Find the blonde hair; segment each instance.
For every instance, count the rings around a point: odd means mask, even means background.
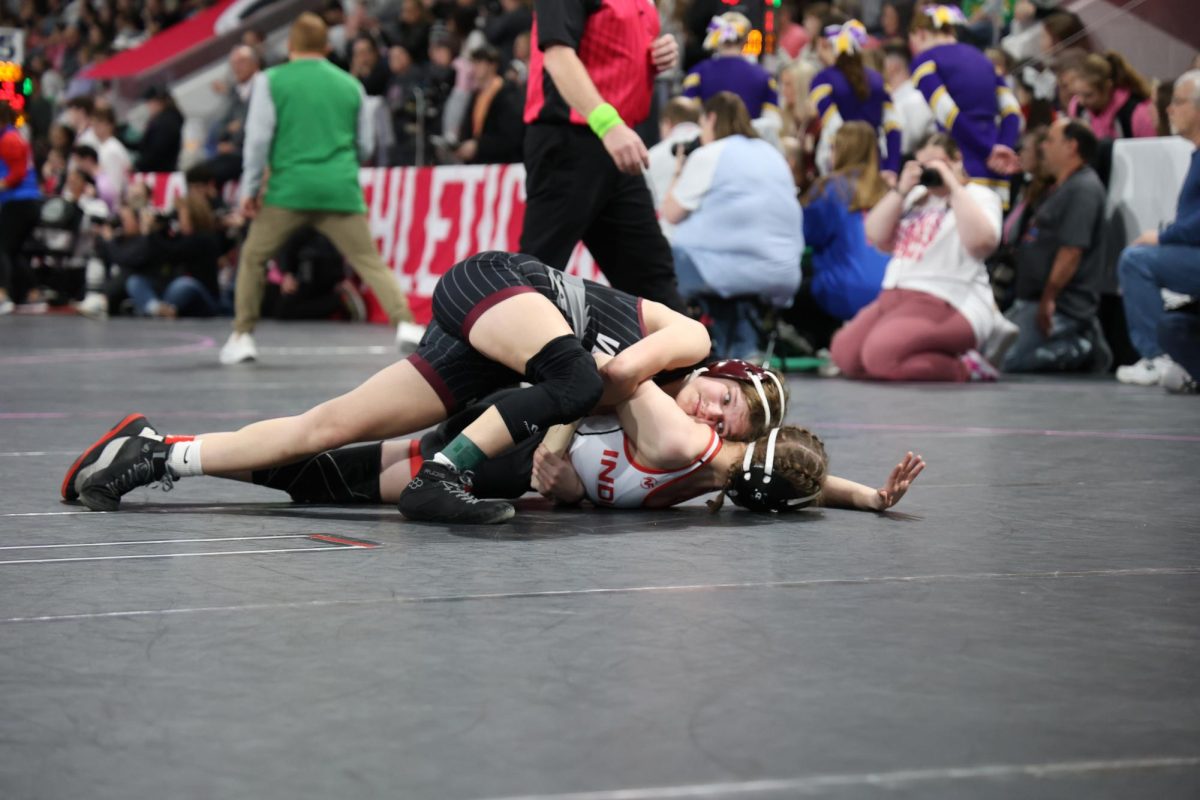
[[[877,134],[873,126],[861,121],[851,121],[843,125],[836,133],[833,146],[834,161],[832,174],[821,178],[805,197],[805,204],[810,203],[825,192],[830,181],[839,176],[849,179],[853,186],[853,193],[849,200],[850,211],[870,210],[888,192],[888,186],[880,175]]]
[[[671,99],[663,109],[661,119],[672,125],[676,125],[687,122],[698,123],[700,118],[701,110],[699,105],[694,99],[680,96]]]
[[[326,24],[321,17],[311,12],[304,12],[295,21],[289,30],[288,43],[290,51],[298,53],[325,53],[328,47],[327,30]]]
[[[809,98],[811,83],[817,72],[816,68],[811,64],[802,60],[794,62],[780,71],[780,83],[785,75],[794,80],[795,92],[794,104],[783,101],[783,136],[796,136],[803,134],[797,127],[796,118],[809,119],[815,117],[815,110]]]
[[[1091,54],[1085,57],[1077,69],[1080,78],[1096,89],[1103,90],[1107,86],[1111,89],[1123,88],[1129,91],[1131,96],[1139,100],[1146,100],[1153,94],[1145,79],[1117,52],[1109,51],[1103,55]]]
[[[801,497],[815,496],[808,505],[819,505],[822,500],[823,485],[828,473],[828,458],[822,440],[807,429],[789,425],[781,427],[776,438],[771,479],[788,481]],[[723,507],[726,494],[744,467],[739,459],[731,468],[718,496],[705,503],[713,514]],[[755,439],[752,466],[765,466],[769,432]]]

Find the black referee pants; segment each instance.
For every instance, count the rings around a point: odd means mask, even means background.
[[[564,269],[576,244],[582,240],[613,288],[662,303],[682,313],[687,313],[678,291],[671,251],[657,221],[651,196],[643,176],[620,173],[602,143],[587,127],[576,125],[534,124],[527,128],[524,144],[527,198],[520,250],[558,269]]]
[[[6,291],[14,302],[19,302],[22,298],[13,295],[17,282],[17,271],[19,256],[23,246],[40,219],[41,200],[12,200],[0,204],[0,287]]]

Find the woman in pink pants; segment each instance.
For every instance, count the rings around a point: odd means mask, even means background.
[[[896,186],[869,213],[866,224],[867,237],[876,247],[891,253],[880,296],[856,315],[833,338],[831,349],[834,362],[849,378],[897,381],[940,381],[995,380],[996,370],[975,350],[990,334],[997,314],[983,260],[998,245],[1003,214],[999,197],[992,189],[967,182],[958,148],[945,133],[930,136],[902,171]]]

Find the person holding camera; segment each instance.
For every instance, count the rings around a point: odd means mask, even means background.
[[[849,378],[895,381],[942,381],[995,380],[997,372],[975,349],[990,336],[996,315],[984,259],[994,250],[1000,239],[1002,214],[1000,198],[991,189],[968,182],[959,148],[948,135],[939,133],[927,138],[901,172],[897,184],[874,207],[866,219],[867,238],[877,247],[891,253],[880,296],[834,335],[831,348],[834,363]]]
[[[658,211],[676,174],[678,156],[682,153],[685,157],[700,146],[700,128],[699,123],[701,111],[699,103],[683,96],[671,99],[663,109],[659,123],[660,141],[649,149],[649,159],[650,165],[645,174],[656,207]],[[659,223],[665,236],[670,240],[674,227],[660,216]]]
[[[236,215],[222,219],[217,217],[203,193],[192,189],[184,197],[177,207],[177,225],[172,226],[169,218],[158,216],[143,226],[151,231],[145,238],[144,261],[137,265],[128,265],[132,271],[125,280],[125,289],[138,315],[170,318],[181,317],[212,317],[222,312],[218,277],[220,257],[233,248],[234,240],[226,229],[240,225],[241,219]],[[142,212],[153,214],[148,208]]]

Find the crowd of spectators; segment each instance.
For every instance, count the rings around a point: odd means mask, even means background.
[[[663,29],[678,39],[681,64],[658,78],[664,94],[655,129],[640,129],[651,148],[647,178],[686,293],[711,320],[726,319],[726,353],[753,355],[765,339],[744,324],[754,305],[791,306],[783,315],[812,351],[833,346],[832,361],[852,376],[965,380],[995,377],[991,365],[1013,371],[1105,371],[1122,358],[1122,331],[1101,324],[1102,296],[1122,291],[1138,363],[1117,373],[1126,382],[1195,385],[1158,336],[1165,325],[1177,352],[1180,332],[1196,331],[1156,306],[1157,288],[1195,292],[1197,175],[1189,173],[1175,224],[1161,238],[1148,231],[1120,258],[1103,244],[1104,200],[1115,140],[1177,133],[1199,143],[1200,73],[1144,77],[1119,53],[1099,49],[1081,20],[1054,0],[942,3],[925,0],[786,0],[777,8],[776,53],[747,58],[750,21],[719,0],[676,0],[660,7]],[[169,91],[154,87],[142,97],[144,123],[127,125],[107,85],[87,77],[85,69],[208,6],[201,0],[28,0],[0,4],[0,26],[22,27],[32,93],[24,113],[41,196],[77,205],[104,271],[90,270],[89,284],[115,304],[153,315],[227,312],[228,252],[243,221],[223,208],[221,186],[240,174],[246,113],[255,74],[284,58],[253,31],[230,53],[228,74],[211,88],[222,100],[197,148],[184,142],[184,115]],[[356,78],[375,109],[375,165],[510,163],[522,160],[534,0],[414,0],[344,3],[332,0],[321,13],[330,30],[331,60]],[[953,342],[873,356],[861,315],[882,313],[880,292],[903,292],[911,281],[956,311]],[[160,218],[147,209],[131,175],[189,168],[189,195],[173,218]],[[128,247],[133,240],[213,237],[186,260],[170,245]],[[954,299],[936,290],[935,274],[971,285]],[[19,258],[6,268],[7,295],[24,293]],[[773,187],[781,173],[791,189],[781,201]]]

